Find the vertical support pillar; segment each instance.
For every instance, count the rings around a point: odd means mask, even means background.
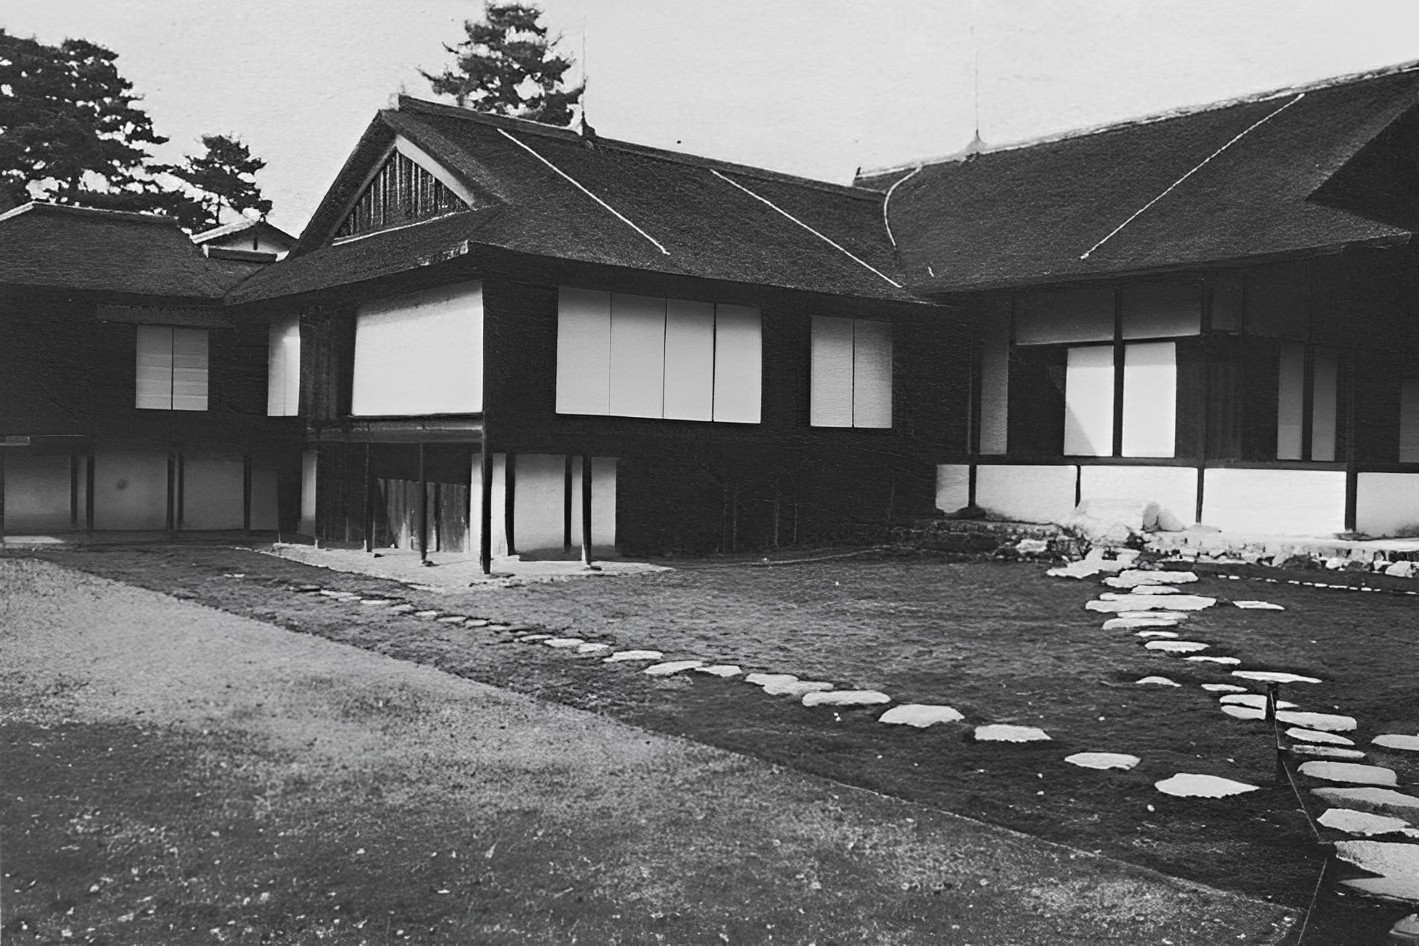
[[[177,460],[174,452],[170,449],[167,456],[166,474],[166,530],[170,537],[175,532],[177,509]]]
[[[247,534],[251,533],[252,509],[253,469],[251,453],[244,453],[243,458],[243,532]]]
[[[491,574],[491,547],[492,543],[491,520],[492,477],[493,473],[492,457],[486,437],[486,426],[485,435],[480,447],[480,478],[479,489],[480,493],[479,514],[479,557],[480,569],[485,576]]]
[[[515,542],[515,522],[516,454],[510,451],[506,454],[505,469],[505,506],[504,510],[507,553],[511,557],[517,554]]]
[[[1352,350],[1345,359],[1346,370],[1345,444],[1346,483],[1344,525],[1347,532],[1357,532],[1358,478],[1358,459],[1356,417],[1356,380],[1358,369],[1356,353]]]
[[[96,452],[94,443],[91,436],[86,457],[85,532],[91,535],[94,530],[95,516],[95,492]]]
[[[583,454],[581,460],[581,544],[583,566],[592,567],[592,540],[593,488],[592,457],[588,454]]]
[[[1114,293],[1113,368],[1114,366],[1113,391],[1112,443],[1111,456],[1122,457],[1123,431],[1123,418],[1126,350],[1123,338],[1123,314],[1121,286],[1115,285]]]
[[[418,544],[421,564],[428,564],[428,497],[426,467],[426,451],[424,442],[420,442],[418,446],[418,474],[419,478],[418,491],[419,510],[418,515]]]
[[[362,508],[362,519],[363,547],[365,552],[369,553],[373,552],[373,516],[372,493],[372,443],[367,442],[365,451]]]
[[[1194,521],[1200,523],[1203,518],[1205,478],[1209,429],[1213,421],[1210,413],[1213,338],[1212,333],[1212,301],[1206,280],[1199,280],[1200,332],[1201,356],[1198,414],[1200,419],[1195,447],[1197,462]]]
[[[572,456],[568,454],[564,458],[564,549],[570,549],[573,541],[572,529],[573,513],[573,467]]]
[[[79,454],[70,454],[70,506],[71,518],[70,529],[77,530],[79,521]]]
[[[0,546],[3,546],[5,538],[5,510],[6,488],[5,473],[6,457],[6,453],[4,449],[0,447]]]

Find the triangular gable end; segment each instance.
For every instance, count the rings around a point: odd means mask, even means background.
[[[474,208],[480,204],[473,191],[451,174],[427,153],[407,139],[399,136],[346,210],[333,235],[333,240],[337,242]]]

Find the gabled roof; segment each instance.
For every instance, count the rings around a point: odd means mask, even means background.
[[[711,279],[869,298],[919,301],[896,284],[892,249],[882,224],[882,192],[830,184],[606,139],[585,137],[573,131],[402,98],[398,109],[380,112],[316,212],[289,259],[253,276],[230,295],[233,302],[245,302],[371,278],[370,264],[384,274],[414,268],[464,242],[529,255]],[[355,193],[398,136],[415,144],[482,199],[473,211],[333,243],[328,242]]]
[[[220,300],[226,290],[253,271],[253,265],[207,259],[171,218],[155,215],[120,212],[32,202],[0,215],[0,285],[182,299]]]
[[[1419,74],[1411,65],[1378,74],[1343,79],[995,151],[860,177],[858,184],[880,187],[896,184],[887,211],[908,287],[933,292],[1063,280],[1306,252],[1358,243],[1406,239],[1417,223],[1411,205],[1403,221],[1322,187],[1344,168],[1380,167],[1416,173],[1415,154],[1405,162],[1356,161],[1363,151],[1386,147],[1381,135],[1419,102]]]
[[[296,237],[266,221],[242,217],[237,221],[210,229],[194,235],[191,238],[194,243],[200,245],[232,236],[248,231],[255,230],[290,248],[298,241]]]

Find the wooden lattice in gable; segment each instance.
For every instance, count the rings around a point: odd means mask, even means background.
[[[335,234],[336,238],[349,237],[427,219],[465,209],[464,202],[432,174],[397,150],[391,154],[357,199]]]

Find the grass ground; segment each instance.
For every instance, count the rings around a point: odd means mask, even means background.
[[[851,559],[780,568],[705,565],[646,576],[435,594],[231,550],[176,547],[136,551],[82,550],[58,553],[58,561],[139,585],[178,592],[209,605],[440,668],[885,793],[1295,907],[1306,905],[1324,858],[1288,784],[1274,780],[1274,756],[1263,725],[1228,719],[1198,683],[1227,679],[1225,670],[1153,654],[1128,632],[1102,632],[1100,617],[1082,610],[1098,585],[1046,579],[1037,565],[951,564],[933,559]],[[1419,683],[1393,669],[1411,644],[1412,599],[1212,579],[1200,591],[1230,597],[1264,597],[1287,606],[1287,612],[1252,612],[1219,606],[1192,619],[1185,634],[1254,668],[1284,668],[1321,677],[1326,683],[1282,694],[1309,709],[1338,709],[1361,720],[1360,742],[1381,731],[1419,731]],[[904,732],[875,724],[871,711],[811,710],[731,681],[645,678],[632,667],[610,668],[535,646],[512,644],[507,634],[443,626],[280,589],[309,579],[334,588],[390,591],[413,603],[634,646],[881,689],[898,701],[949,702],[973,723],[1016,722],[1043,726],[1054,741],[1032,747],[975,744],[963,726]],[[1157,794],[1151,783],[1180,770],[1221,775],[1261,785],[1263,790],[1229,800],[1177,799]],[[1133,752],[1145,761],[1128,773],[1101,773],[1068,766],[1063,756],[1085,750]],[[1376,918],[1360,904],[1328,902],[1336,930]],[[1410,759],[1376,754],[1411,785],[1419,773]],[[1183,688],[1140,688],[1133,681],[1152,673],[1167,674]]]
[[[1283,911],[889,798],[387,657],[40,563],[0,561],[0,654],[7,671],[0,689],[0,739],[6,764],[0,819],[5,887],[0,895],[5,943],[623,943],[1018,944],[1259,941],[1274,940]]]

